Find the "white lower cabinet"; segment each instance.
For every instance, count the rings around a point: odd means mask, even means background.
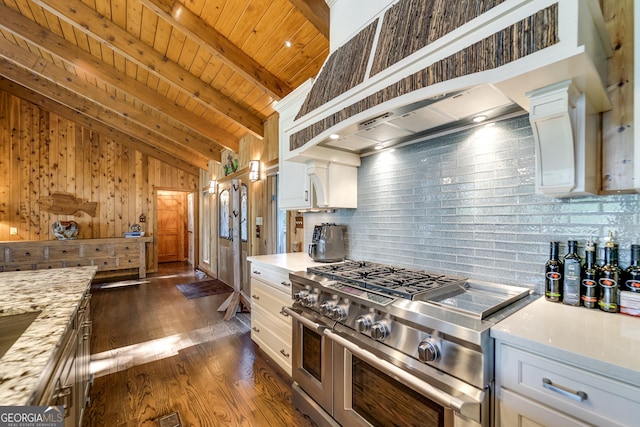
[[[497,425],[505,427],[524,426],[637,426],[640,412],[640,387],[618,381],[596,372],[592,372],[564,361],[559,361],[498,340],[496,344],[496,401]]]
[[[262,264],[253,262],[251,266],[251,301],[252,305],[251,322],[251,339],[290,376],[292,372],[291,352],[292,342],[292,327],[291,318],[282,311],[282,307],[291,305],[291,287],[287,272],[266,266]]]

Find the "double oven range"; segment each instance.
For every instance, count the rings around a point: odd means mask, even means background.
[[[528,288],[502,285],[361,261],[345,261],[344,263],[323,265],[290,274],[294,303],[283,310],[293,317],[293,404],[320,426],[413,426],[490,426],[493,413],[494,350],[489,328],[535,298]]]

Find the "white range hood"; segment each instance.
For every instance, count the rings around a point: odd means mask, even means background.
[[[394,34],[394,49],[402,49],[402,38],[409,39],[422,28],[416,25],[440,26],[444,17],[433,12],[433,20],[412,16],[400,25],[392,20],[402,10],[428,8],[430,4],[456,9],[458,2],[411,0],[387,1],[387,7],[380,10],[380,1],[374,2],[375,16],[339,46],[335,46],[312,87],[304,89],[306,97],[298,114],[284,123],[281,155],[285,161],[305,163],[319,161],[357,167],[360,156],[373,152],[376,146],[386,147],[425,139],[431,136],[472,125],[472,117],[484,115],[491,119],[518,112],[530,111],[537,145],[539,189],[546,194],[557,197],[592,193],[597,190],[590,179],[584,180],[584,162],[594,162],[591,146],[599,137],[599,125],[593,126],[592,121],[599,121],[598,113],[611,108],[603,82],[606,78],[606,59],[611,53],[610,43],[597,0],[496,0],[489,6],[487,1],[469,1],[465,10],[487,8],[460,25],[387,66],[375,69],[380,55],[388,54],[390,31],[403,25],[410,34]],[[532,111],[532,105],[540,105],[540,91],[563,82],[570,88],[570,100],[564,103],[565,114],[556,114],[554,121],[538,127],[542,107]],[[336,73],[336,63],[351,64],[360,62],[363,78],[356,84],[345,83],[353,73]],[[549,161],[548,148],[559,144],[562,137],[564,165]],[[333,29],[334,11],[348,9],[350,0],[335,0],[328,2],[332,8],[332,35],[347,33]],[[553,168],[573,169],[573,182],[559,183],[549,178],[559,173]],[[359,38],[370,40],[371,52],[358,48]],[[336,95],[326,95],[341,85],[345,89]],[[324,186],[324,178],[313,179],[317,186]],[[454,18],[448,10],[447,23]]]

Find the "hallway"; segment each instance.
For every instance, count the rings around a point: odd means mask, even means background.
[[[83,423],[85,427],[103,426],[158,427],[157,418],[178,412],[183,426],[312,426],[291,404],[290,379],[254,345],[250,338],[250,313],[240,313],[228,322],[223,321],[223,313],[215,311],[229,294],[221,294],[192,299],[186,299],[174,285],[206,279],[206,275],[193,269],[186,263],[160,264],[159,272],[145,279],[148,283],[123,287],[93,286],[92,309],[93,330],[91,347],[92,359],[91,368],[96,377],[90,393],[91,401],[87,407]]]

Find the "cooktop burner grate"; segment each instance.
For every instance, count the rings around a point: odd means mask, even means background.
[[[446,286],[463,285],[467,279],[457,277],[445,276],[441,274],[424,271],[389,266],[370,262],[348,261],[340,264],[326,265],[307,268],[308,272],[326,277],[334,280],[346,282],[356,286],[412,300],[417,296],[426,292]]]

